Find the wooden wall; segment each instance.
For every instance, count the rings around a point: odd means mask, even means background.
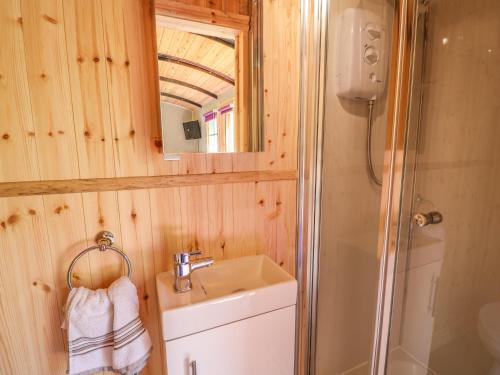
[[[225,13],[231,13],[243,15],[249,15],[249,8],[251,1],[249,0],[158,0],[161,2],[179,3],[185,6],[193,6],[211,9],[221,11]]]
[[[299,11],[298,0],[264,0],[265,127],[267,151],[259,154],[211,155],[186,155],[179,161],[163,161],[158,143],[160,139],[150,2],[136,0],[1,0],[0,8],[0,191],[4,182],[66,180],[78,186],[78,179],[141,176],[186,175],[265,170],[276,171],[295,171],[297,162],[298,74],[299,39],[298,34]],[[255,182],[212,184],[134,190],[92,191],[0,198],[0,374],[64,374],[66,365],[64,337],[60,328],[67,291],[65,280],[68,264],[79,251],[93,243],[94,236],[104,228],[117,234],[117,244],[130,255],[141,302],[141,314],[154,341],[155,349],[145,374],[161,374],[161,354],[156,305],[155,274],[170,269],[173,253],[183,249],[200,248],[205,254],[221,259],[259,253],[268,254],[290,272],[294,272],[296,186],[294,179]],[[95,253],[81,259],[74,274],[75,282],[92,288],[105,287],[119,274],[123,264],[112,254]]]

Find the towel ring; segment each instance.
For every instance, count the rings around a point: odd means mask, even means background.
[[[130,279],[132,272],[132,267],[131,262],[128,256],[121,250],[112,246],[115,241],[114,233],[108,231],[104,231],[99,233],[96,237],[96,241],[97,245],[92,246],[84,250],[77,255],[73,260],[70,265],[68,269],[67,276],[67,284],[70,290],[74,289],[73,288],[72,281],[72,272],[75,265],[80,258],[87,253],[93,250],[97,250],[102,251],[111,250],[117,253],[123,257],[127,265],[128,270],[127,275]]]

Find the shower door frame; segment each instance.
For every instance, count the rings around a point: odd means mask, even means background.
[[[323,125],[327,30],[330,0],[301,0],[301,90],[299,138],[299,189],[298,200],[297,277],[299,285],[299,311],[297,319],[296,375],[315,375],[316,312],[319,272],[319,242]],[[370,370],[370,375],[385,375],[386,371],[389,343],[400,226],[406,146],[416,20],[417,0],[395,0],[395,10],[392,32],[392,49],[389,66],[397,68],[389,70],[388,89],[388,108],[381,203],[377,252],[380,262],[375,328]]]

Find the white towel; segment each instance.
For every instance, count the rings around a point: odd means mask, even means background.
[[[127,375],[137,373],[146,365],[152,346],[148,333],[139,317],[139,307],[137,293],[135,286],[127,277],[122,277],[111,284],[108,290],[104,289],[93,291],[83,287],[71,289],[66,306],[66,320],[62,326],[68,330],[68,374],[75,375],[86,375],[101,371],[112,371]]]

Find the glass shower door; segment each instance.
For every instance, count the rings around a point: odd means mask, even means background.
[[[414,54],[411,102],[407,127],[406,161],[401,206],[399,241],[390,331],[390,342],[386,373],[394,375],[500,375],[500,90],[500,0],[457,1],[453,0],[431,0],[419,3]]]

